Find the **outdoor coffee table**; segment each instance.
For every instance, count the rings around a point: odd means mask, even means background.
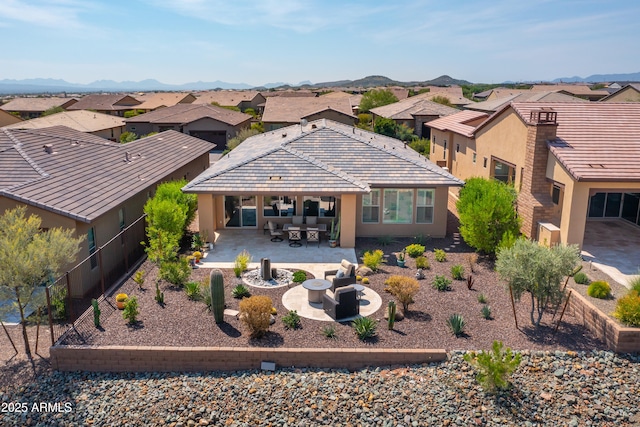
[[[357,299],[359,300],[362,298],[363,292],[365,288],[363,285],[357,284],[353,284],[349,285],[352,286],[357,292]]]
[[[303,288],[308,289],[308,299],[309,303],[322,303],[322,299],[325,294],[327,289],[331,288],[332,283],[328,280],[316,279],[309,279],[302,283]]]

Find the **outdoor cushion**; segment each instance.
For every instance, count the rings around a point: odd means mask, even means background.
[[[340,302],[340,295],[354,290],[355,289],[351,286],[343,286],[345,287],[338,288],[334,293],[334,299],[339,302]]]
[[[337,270],[339,271],[337,272],[335,277],[338,278],[346,277],[345,276],[345,272],[341,270]]]
[[[295,225],[302,225],[303,223],[303,216],[299,216],[299,215],[297,216],[293,216],[292,219],[292,224]]]
[[[309,225],[316,225],[317,223],[317,217],[315,216],[307,216],[306,219],[306,223]]]

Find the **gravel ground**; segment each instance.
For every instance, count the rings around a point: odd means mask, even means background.
[[[197,425],[234,426],[264,425],[275,426],[547,426],[638,426],[639,412],[638,358],[622,357],[606,351],[574,352],[524,352],[522,363],[512,377],[513,389],[500,395],[487,394],[475,381],[473,371],[458,352],[453,352],[447,362],[410,367],[365,369],[352,372],[344,370],[282,370],[274,372],[247,371],[230,373],[176,374],[135,374],[54,373],[38,382],[1,396],[0,426],[78,426],[82,425],[111,426],[193,426]],[[51,404],[47,411],[43,411],[42,403]]]

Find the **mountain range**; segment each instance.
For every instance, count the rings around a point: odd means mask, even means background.
[[[309,81],[304,81],[294,85],[282,82],[267,83],[257,87],[244,83],[231,83],[218,80],[210,82],[199,81],[177,85],[163,83],[153,79],[148,79],[140,81],[126,81],[118,82],[111,80],[100,80],[87,84],[72,83],[59,79],[42,78],[17,80],[13,79],[6,79],[0,80],[0,94],[56,93],[67,92],[74,93],[97,92],[168,91],[186,91],[224,89],[254,89],[265,90],[275,88],[295,87],[312,89],[326,87],[359,87],[400,86],[425,86],[429,85],[442,86],[473,84],[465,80],[457,79],[444,75],[431,80],[403,82],[390,79],[384,76],[368,76],[364,78],[355,80],[342,80],[329,82],[313,83]],[[553,83],[566,82],[595,82],[616,81],[621,82],[640,81],[640,72],[625,74],[600,74],[582,78],[577,76],[554,79]]]

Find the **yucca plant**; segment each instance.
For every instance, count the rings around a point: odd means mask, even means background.
[[[188,298],[192,300],[196,300],[199,299],[200,295],[200,283],[196,282],[189,282],[185,284],[185,292]]]
[[[327,338],[334,339],[332,338],[337,338],[336,328],[332,325],[328,325],[322,328],[322,334]]]
[[[364,341],[365,340],[374,337],[376,334],[377,325],[377,321],[368,317],[361,317],[354,320],[352,324],[356,333],[360,340]]]
[[[490,306],[486,305],[484,305],[481,310],[481,313],[484,319],[490,320],[491,318],[491,310]]]
[[[447,324],[455,337],[459,337],[463,335],[466,324],[462,315],[458,314],[452,314],[447,320]]]
[[[241,284],[238,284],[232,291],[232,296],[237,299],[240,299],[251,296],[249,289],[245,286]]]

